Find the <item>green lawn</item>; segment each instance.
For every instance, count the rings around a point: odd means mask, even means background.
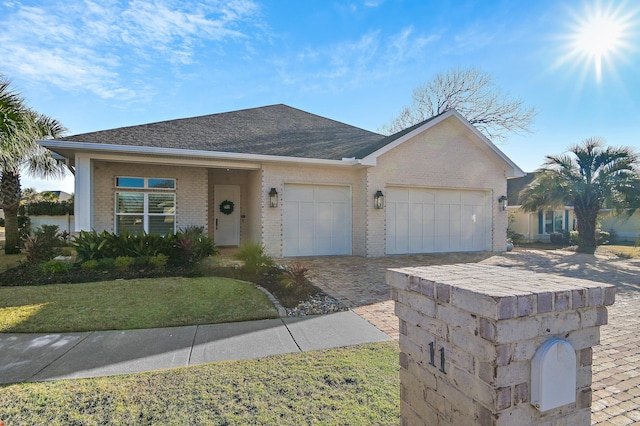
[[[24,254],[8,255],[4,255],[4,248],[0,243],[0,273],[4,272],[8,269],[18,266],[18,264],[26,259],[26,257]]]
[[[92,283],[18,287],[0,287],[0,332],[18,332],[23,333],[134,329],[217,323],[260,319],[277,317],[277,310],[262,292],[249,283],[226,278],[211,277],[191,278],[170,277],[166,278],[109,281]]]
[[[624,258],[640,258],[640,247],[636,247],[632,245],[602,245],[604,246],[599,246],[599,250],[604,252],[608,252]]]
[[[336,349],[301,353],[244,361],[224,362],[159,372],[101,378],[11,385],[0,388],[0,420],[7,426],[22,424],[77,424],[90,425],[105,424],[222,425],[399,425],[399,399],[398,346],[395,341]]]

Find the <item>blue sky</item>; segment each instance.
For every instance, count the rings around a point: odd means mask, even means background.
[[[640,149],[640,4],[635,1],[452,1],[350,0],[266,1],[255,0],[195,1],[159,0],[32,1],[0,0],[0,72],[9,77],[33,109],[61,120],[71,134],[281,103],[373,131],[390,121],[410,101],[413,88],[428,81],[436,73],[457,66],[476,66],[494,75],[499,87],[539,110],[531,134],[514,135],[499,147],[525,171],[532,171],[541,165],[546,154],[557,154],[588,137],[601,136],[611,145],[628,145]],[[73,191],[72,179],[61,182],[39,182],[24,176],[22,186]],[[592,39],[589,34],[595,22],[600,22]]]

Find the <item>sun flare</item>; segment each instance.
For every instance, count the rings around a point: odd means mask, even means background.
[[[615,8],[602,6],[601,2],[597,2],[590,7],[586,6],[580,13],[573,11],[574,22],[571,26],[571,33],[569,37],[568,52],[562,62],[570,62],[575,66],[593,67],[597,83],[602,81],[603,66],[614,67],[615,59],[623,59],[624,53],[632,48],[629,42],[633,26],[632,22],[635,13],[625,11],[619,6]]]

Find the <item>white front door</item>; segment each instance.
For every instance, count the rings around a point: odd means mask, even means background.
[[[214,185],[214,243],[219,246],[238,246],[240,243],[240,186],[236,185]],[[233,208],[229,208],[232,204]]]

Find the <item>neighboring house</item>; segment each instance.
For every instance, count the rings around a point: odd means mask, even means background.
[[[612,211],[604,208],[600,213],[600,229],[611,233],[611,237],[612,241],[625,242],[635,242],[640,236],[640,211],[637,210],[630,215],[628,214],[624,214],[614,215]]]
[[[68,201],[72,199],[73,198],[72,194],[59,190],[56,190],[52,191],[48,191],[46,192],[50,192],[56,195],[59,202],[60,201]]]
[[[576,219],[571,206],[567,206],[560,208],[539,211],[532,213],[525,212],[520,209],[519,194],[526,187],[535,179],[535,173],[528,173],[524,176],[508,180],[507,189],[509,220],[509,230],[517,233],[523,235],[526,242],[550,242],[550,235],[553,233],[562,233],[576,229]]]
[[[522,176],[524,172],[456,111],[449,111],[391,136],[384,136],[279,104],[264,107],[100,131],[39,142],[64,158],[75,168],[75,231],[94,229],[118,232],[125,230],[164,233],[192,225],[203,226],[218,246],[235,246],[248,241],[263,243],[271,256],[345,255],[380,256],[387,254],[506,250],[507,213],[501,210],[498,198],[507,192],[507,178]]]
[[[535,173],[528,173],[524,176],[508,180],[507,192],[509,217],[509,230],[523,235],[526,242],[550,242],[550,233],[563,233],[567,230],[577,230],[577,221],[571,205],[551,210],[545,210],[533,213],[527,213],[520,210],[519,193],[535,179]],[[640,211],[636,212],[630,216],[625,214],[614,215],[611,210],[602,209],[599,216],[599,228],[603,231],[610,232],[613,241],[634,241],[638,238],[640,229]]]

